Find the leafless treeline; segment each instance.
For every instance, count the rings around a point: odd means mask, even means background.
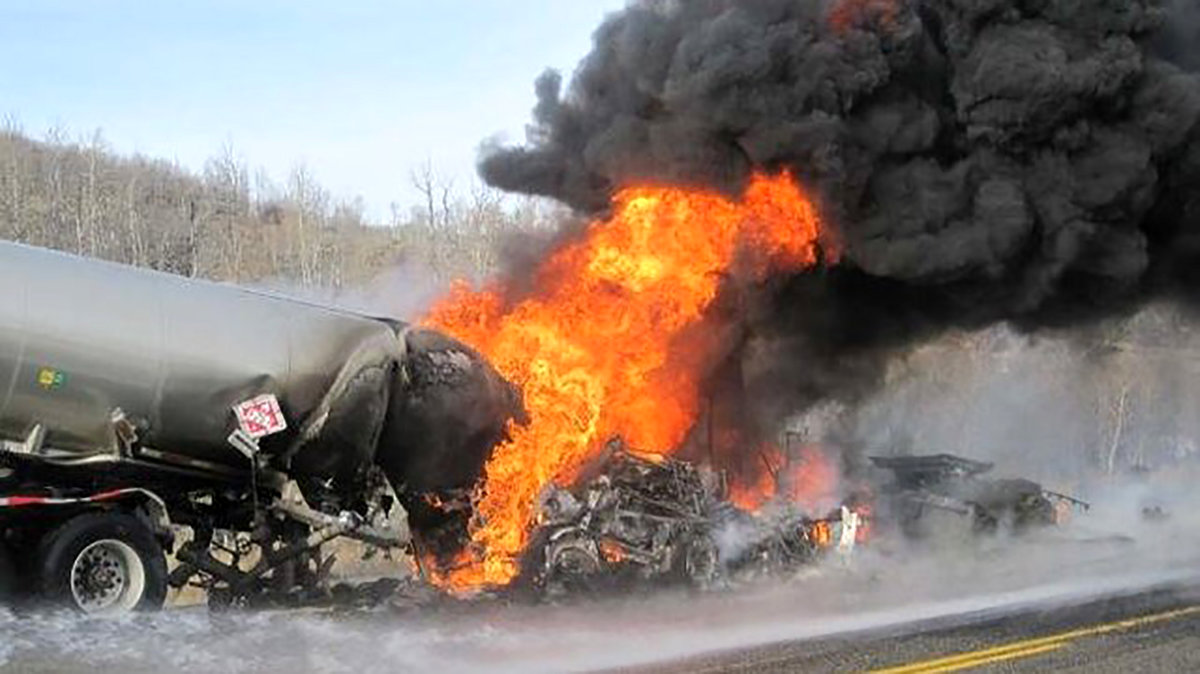
[[[851,413],[854,438],[870,453],[956,453],[997,461],[1002,472],[1054,480],[1087,472],[1114,475],[1146,467],[1165,468],[1183,461],[1200,461],[1200,336],[1193,313],[1173,304],[1155,304],[1134,315],[1066,333],[1023,335],[1003,326],[970,333],[954,333],[917,348],[894,364],[878,394]]]
[[[0,238],[28,243],[189,276],[240,282],[280,280],[303,287],[341,288],[356,285],[397,264],[416,264],[439,279],[485,277],[496,272],[500,239],[515,231],[541,227],[555,214],[533,201],[509,202],[490,189],[478,188],[460,196],[428,166],[413,173],[413,181],[426,201],[408,210],[393,206],[391,223],[369,223],[362,201],[337,201],[303,167],[294,169],[282,186],[260,174],[252,177],[244,162],[228,147],[207,162],[199,176],[166,161],[114,155],[98,132],[81,142],[53,130],[41,141],[29,139],[14,123],[0,129]]]

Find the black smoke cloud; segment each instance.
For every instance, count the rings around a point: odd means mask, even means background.
[[[527,146],[494,150],[481,160],[481,173],[492,186],[557,199],[583,212],[602,212],[615,188],[642,179],[714,188],[735,194],[755,170],[789,169],[813,192],[843,245],[841,263],[832,269],[775,281],[750,306],[742,348],[733,350],[743,388],[768,404],[768,417],[828,395],[853,395],[875,384],[890,353],[945,328],[1008,321],[1027,328],[1075,324],[1129,309],[1149,297],[1172,293],[1191,298],[1200,275],[1200,220],[1196,213],[1200,167],[1200,48],[1200,10],[1194,0],[691,0],[641,1],[610,17],[595,33],[594,46],[567,87],[555,72],[542,75]]]

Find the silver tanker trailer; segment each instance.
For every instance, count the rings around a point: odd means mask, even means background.
[[[0,242],[0,595],[30,594],[94,613],[158,608],[170,586],[201,585],[212,602],[250,602],[316,592],[331,564],[321,545],[344,535],[389,548],[411,543],[403,503],[420,502],[420,494],[469,484],[518,401],[500,377],[467,347],[429,331],[246,290]],[[176,562],[168,572],[167,552]]]

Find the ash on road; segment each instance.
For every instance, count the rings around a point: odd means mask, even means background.
[[[558,606],[507,605],[496,602],[466,603],[424,611],[379,610],[346,614],[303,612],[209,614],[203,611],[179,611],[107,621],[84,620],[72,616],[0,614],[0,672],[286,672],[355,673],[425,671],[554,672],[647,668],[651,671],[761,671],[842,671],[910,665],[1184,606],[1200,596],[1189,590],[1163,595],[1162,587],[1200,587],[1200,542],[1194,541],[1192,523],[1176,518],[1152,525],[1130,524],[1137,537],[1125,538],[1079,526],[1038,538],[992,539],[978,545],[918,553],[904,550],[866,550],[848,567],[832,563],[785,584],[700,594],[665,593]],[[1148,632],[1142,629],[1071,641],[1045,657],[1094,658],[1096,662],[1124,663],[1149,651],[1110,645]],[[1170,658],[1194,631],[1197,615],[1152,626]],[[1093,609],[1069,609],[1111,597],[1123,597]],[[1057,667],[1067,661],[1029,659],[1027,663]]]

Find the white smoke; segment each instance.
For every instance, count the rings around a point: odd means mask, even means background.
[[[255,285],[258,289],[313,303],[371,316],[413,321],[418,320],[434,302],[448,290],[449,284],[431,270],[416,262],[400,262],[388,268],[363,284],[338,288],[300,285],[291,280],[269,279]]]

